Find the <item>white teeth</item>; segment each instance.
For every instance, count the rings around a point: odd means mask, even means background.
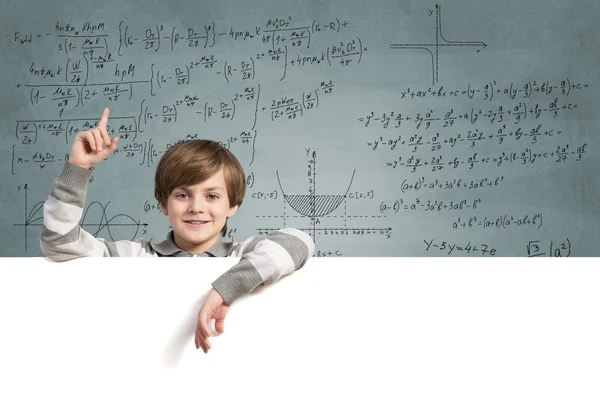
[[[203,224],[206,222],[204,221],[185,221],[188,223],[196,225]]]

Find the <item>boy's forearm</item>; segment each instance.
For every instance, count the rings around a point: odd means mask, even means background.
[[[65,162],[63,169],[59,175],[55,180],[50,194],[44,205],[44,213],[43,228],[41,238],[42,242],[46,242],[51,232],[65,234],[76,228],[81,217],[86,198],[88,181],[92,173],[90,170]]]
[[[257,270],[248,260],[241,259],[239,263],[223,274],[216,280],[212,284],[213,288],[221,295],[225,304],[230,305],[237,299],[242,296],[253,291],[258,286],[264,282]]]
[[[50,195],[62,202],[70,205],[74,205],[83,208],[87,195],[87,189],[89,180],[92,175],[92,170],[78,166],[69,162],[65,162],[63,169],[55,181],[52,189]]]
[[[225,303],[229,305],[239,297],[254,290],[260,284],[268,285],[274,283],[282,276],[301,268],[314,253],[314,243],[309,235],[296,229],[289,228],[276,231],[263,238],[259,237],[253,237],[243,242],[232,255],[242,257],[239,263],[213,282],[213,286],[223,298]]]
[[[76,251],[77,246],[71,246],[82,241],[79,224],[86,198],[88,182],[92,172],[84,168],[66,162],[62,171],[55,180],[50,194],[44,205],[43,212],[44,218],[40,239],[42,251],[51,259],[59,261],[83,256]]]

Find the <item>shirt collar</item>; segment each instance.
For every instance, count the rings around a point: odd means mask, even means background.
[[[182,250],[175,244],[174,240],[173,231],[170,231],[167,235],[166,239],[160,242],[156,242],[151,240],[149,244],[152,249],[157,252],[159,256],[184,257],[190,257],[194,255],[193,253],[189,253]],[[212,257],[226,257],[231,253],[233,246],[233,242],[226,242],[222,236],[219,237],[218,241],[212,246],[204,252],[196,254],[197,256]]]

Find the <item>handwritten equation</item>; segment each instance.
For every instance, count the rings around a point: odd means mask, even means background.
[[[499,154],[488,156],[483,156],[479,153],[475,152],[471,156],[461,157],[455,157],[449,160],[443,156],[436,156],[425,159],[420,157],[410,156],[405,160],[401,157],[386,163],[386,166],[393,169],[402,167],[414,173],[422,169],[427,170],[432,172],[441,171],[448,168],[455,169],[464,166],[470,169],[484,165],[488,165],[499,168],[503,165],[517,164],[518,165],[528,165],[544,162],[550,162],[561,163],[573,161],[581,161],[586,153],[587,142],[582,145],[572,149],[569,144],[558,146],[554,149],[545,149],[541,151],[535,151],[535,149],[525,148],[521,151],[504,151]]]
[[[143,93],[156,96],[158,91],[176,86],[188,86],[196,82],[211,78],[211,74],[227,83],[240,83],[256,80],[262,64],[270,71],[275,66],[281,69],[279,81],[285,80],[289,69],[339,65],[343,67],[350,67],[361,63],[363,56],[368,50],[359,36],[339,39],[339,35],[344,35],[350,23],[335,18],[331,21],[313,21],[308,25],[297,23],[290,18],[269,20],[264,25],[250,28],[229,27],[220,32],[213,22],[200,27],[183,28],[160,25],[138,29],[121,20],[117,27],[112,27],[102,22],[77,24],[57,21],[52,32],[38,33],[14,32],[14,44],[23,47],[31,46],[54,47],[56,56],[64,55],[64,62],[32,62],[28,69],[28,77],[37,82],[17,83],[16,87],[28,89],[31,104],[37,104],[44,99],[56,103],[60,116],[67,105],[82,106],[99,96],[109,101],[115,101],[121,98],[131,99],[137,87],[142,87]],[[130,61],[131,55],[127,53],[139,47],[153,53],[164,50],[180,52],[191,59],[176,66],[163,67],[154,63],[140,65]],[[248,56],[238,56],[236,61],[220,56],[219,46],[231,46],[233,42],[246,43]],[[190,49],[213,50],[205,55]],[[319,40],[329,40],[329,45],[322,47]],[[306,51],[316,47],[318,52],[309,55]],[[260,46],[267,46],[266,51],[255,51]],[[269,71],[267,77],[271,78],[273,74]]]
[[[499,255],[497,247],[484,243],[477,244],[470,241],[466,243],[459,244],[449,241],[436,241],[433,239],[424,239],[425,249],[426,252],[434,252],[439,253],[444,256],[464,256],[468,255],[485,256],[495,256]],[[567,238],[559,241],[548,241],[532,240],[527,243],[526,248],[527,257],[571,257],[571,241]]]

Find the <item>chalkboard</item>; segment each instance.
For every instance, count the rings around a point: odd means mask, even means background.
[[[541,0],[489,2],[462,0],[444,3],[412,1],[356,0],[319,2],[203,1],[4,1],[0,12],[1,106],[2,138],[0,188],[2,256],[40,256],[39,239],[42,223],[42,205],[67,157],[75,134],[96,124],[105,105],[110,108],[109,131],[120,138],[118,150],[95,168],[81,225],[92,234],[110,240],[163,239],[170,228],[153,197],[153,174],[160,156],[175,143],[195,137],[218,140],[239,157],[247,177],[247,196],[238,213],[228,222],[228,237],[237,240],[291,226],[311,233],[319,256],[406,256],[555,257],[600,255],[600,179],[598,106],[600,99],[599,3],[580,0],[546,2]]]

